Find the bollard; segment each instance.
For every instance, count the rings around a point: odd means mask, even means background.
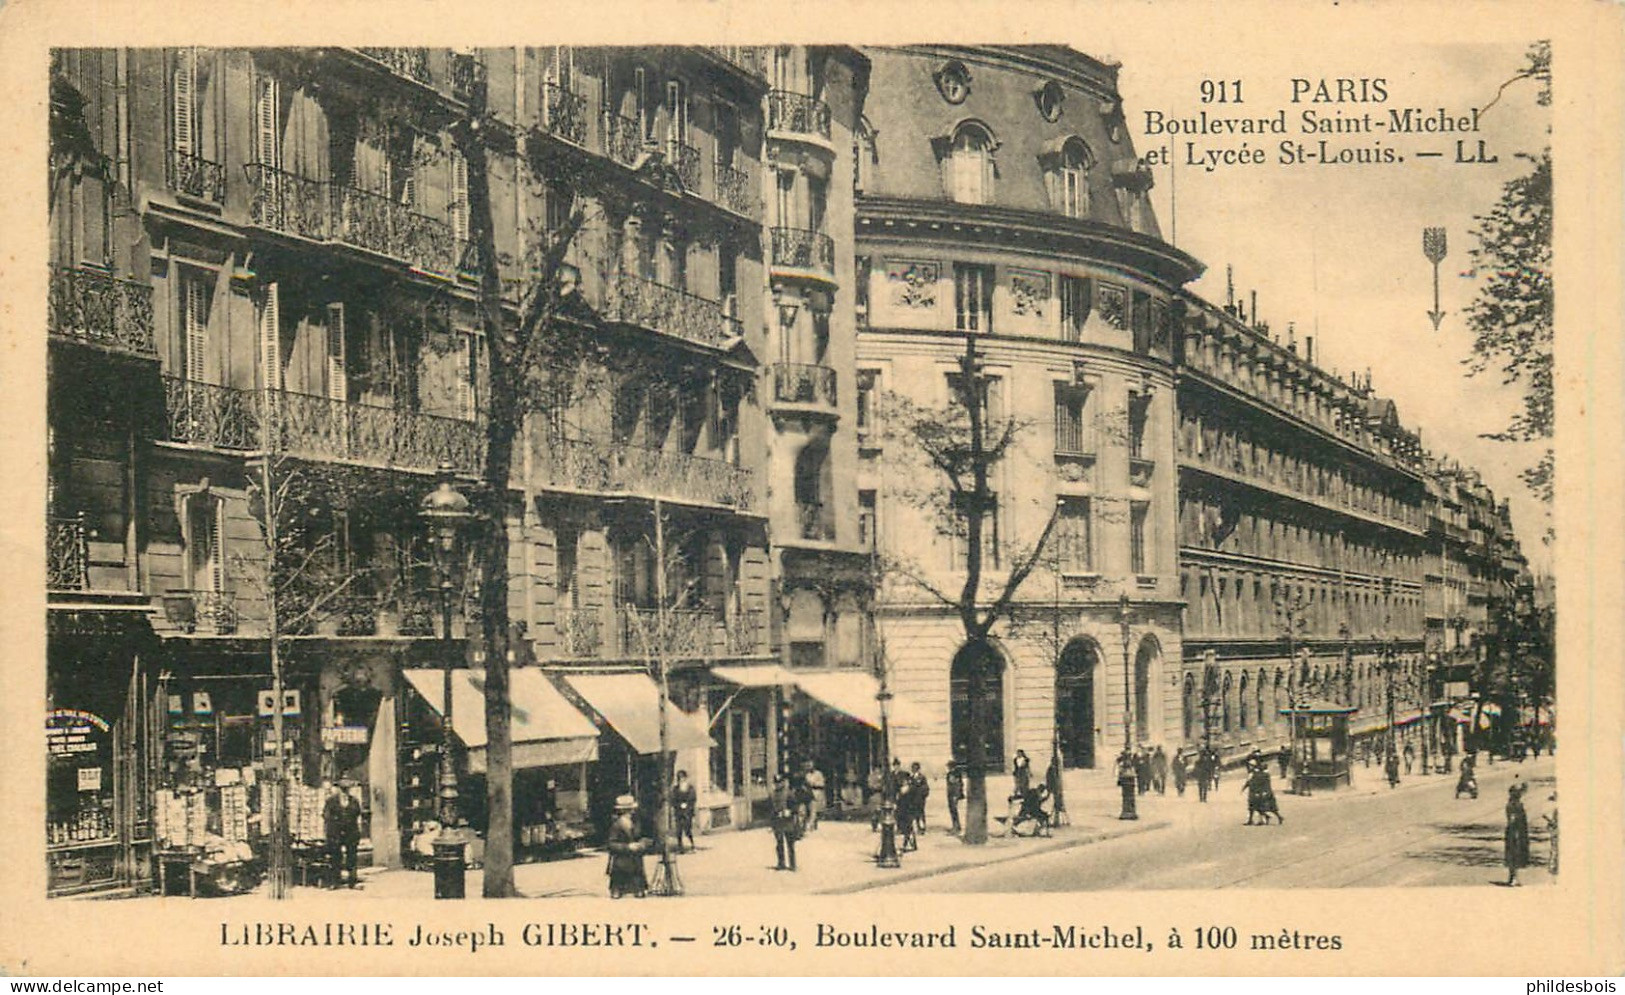
[[[434,899],[464,899],[466,895],[465,864],[465,844],[459,840],[437,840],[433,842],[434,884]]]

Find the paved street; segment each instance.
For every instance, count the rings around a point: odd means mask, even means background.
[[[1506,880],[1501,848],[1507,787],[1515,775],[1532,784],[1525,803],[1530,817],[1533,865],[1521,876],[1528,886],[1547,886],[1553,880],[1544,867],[1549,849],[1542,815],[1551,803],[1554,761],[1545,759],[1480,767],[1480,798],[1453,800],[1454,776],[1411,777],[1394,791],[1379,783],[1377,768],[1358,768],[1353,791],[1304,799],[1279,794],[1286,824],[1248,827],[1240,779],[1231,773],[1207,805],[1199,805],[1191,792],[1183,799],[1151,799],[1142,812],[1169,824],[1153,831],[1003,864],[901,883],[895,890],[924,892],[1043,891],[1321,887],[1381,887],[1419,885],[1490,886]]]

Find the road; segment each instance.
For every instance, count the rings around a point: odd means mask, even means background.
[[[1196,802],[1193,789],[1183,798],[1149,796],[1141,805],[1142,817],[1169,820],[1169,826],[1140,834],[897,884],[892,890],[908,892],[1004,892],[1220,888],[1379,887],[1423,885],[1488,886],[1506,880],[1502,857],[1507,789],[1515,775],[1531,785],[1524,801],[1530,818],[1534,865],[1520,875],[1528,886],[1549,886],[1553,879],[1546,871],[1547,843],[1543,814],[1552,804],[1554,761],[1544,758],[1519,764],[1481,765],[1479,799],[1453,799],[1454,774],[1407,778],[1398,790],[1378,784],[1377,770],[1357,770],[1357,788],[1303,799],[1280,793],[1285,825],[1248,826],[1240,776],[1229,774],[1206,806]]]

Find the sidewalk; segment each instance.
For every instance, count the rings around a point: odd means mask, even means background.
[[[880,838],[866,822],[823,821],[797,843],[797,872],[775,870],[775,842],[771,829],[723,830],[699,836],[697,851],[678,856],[679,875],[687,896],[806,894],[844,894],[1068,848],[1165,827],[1175,797],[1141,796],[1139,821],[1118,821],[1120,797],[1114,783],[1098,773],[1068,772],[1065,799],[1071,824],[1057,827],[1050,838],[1001,837],[1003,805],[990,805],[990,838],[984,846],[970,847],[946,831],[946,807],[934,793],[928,819],[929,831],[919,836],[919,850],[901,855],[901,868],[881,869],[874,861]],[[606,896],[605,855],[595,848],[566,859],[515,866],[515,886],[527,898]],[[362,870],[362,888],[353,892],[295,888],[293,899],[329,900],[339,894],[394,900],[430,897],[433,888],[432,875],[422,871]],[[481,891],[481,871],[468,872],[467,895],[477,898]],[[1004,794],[1008,778],[989,778],[990,799]],[[650,856],[645,863],[652,878],[657,861]]]

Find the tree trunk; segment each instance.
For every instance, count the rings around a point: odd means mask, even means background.
[[[519,429],[522,357],[503,313],[501,279],[495,243],[487,152],[477,117],[466,129],[461,143],[467,164],[471,235],[479,252],[481,318],[487,346],[490,394],[485,412],[484,463],[485,520],[475,530],[482,619],[481,634],[485,673],[485,716],[487,736],[487,826],[482,894],[489,898],[514,896],[511,709],[509,684],[508,537],[507,525],[508,497],[515,437]]]
[[[983,677],[983,668],[986,662],[979,647],[968,647],[968,651],[976,655],[970,660],[971,672],[968,688],[970,723],[969,766],[966,795],[966,818],[963,829],[962,842],[969,845],[983,845],[988,840],[988,810],[985,769],[987,762],[984,733],[984,703],[985,685]]]

